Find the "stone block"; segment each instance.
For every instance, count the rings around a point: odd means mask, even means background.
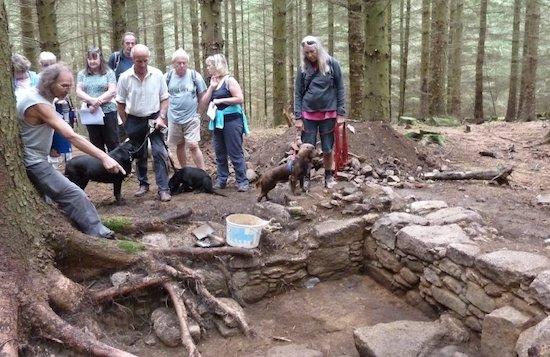
[[[488,357],[515,357],[515,349],[516,343],[525,323],[529,320],[529,317],[510,306],[505,306],[486,315],[482,325],[481,344],[481,351],[483,356]]]
[[[433,285],[438,287],[442,286],[441,281],[438,275],[433,269],[429,268],[426,268],[425,267],[423,276],[426,280],[427,281]]]
[[[457,296],[451,292],[444,289],[441,289],[436,287],[432,287],[431,290],[433,298],[442,305],[454,311],[458,314],[463,317],[467,315],[467,305]]]
[[[520,334],[516,346],[516,352],[519,357],[538,356],[543,356],[545,357],[550,356],[550,316],[549,316],[536,325],[526,330]]]
[[[410,203],[407,207],[411,214],[423,215],[433,211],[448,207],[447,203],[443,201],[439,200],[428,200],[426,201],[418,201]]]
[[[444,286],[445,286],[457,295],[461,294],[463,290],[463,284],[458,280],[450,276],[444,276],[441,280]]]
[[[525,281],[529,282],[536,277],[538,273],[544,270],[550,269],[550,259],[544,256],[538,254],[520,251],[502,250],[481,255],[476,258],[475,265],[485,275],[496,282],[506,286],[517,285]]]
[[[464,321],[466,326],[470,328],[472,330],[477,332],[481,332],[482,331],[482,327],[481,323],[479,319],[473,316],[468,316]]]
[[[368,275],[380,284],[384,286],[389,289],[394,289],[395,287],[393,276],[390,272],[384,269],[369,263],[365,265],[365,269],[367,274]]]
[[[406,267],[403,267],[399,272],[399,274],[406,282],[412,286],[414,286],[418,284],[419,280],[419,276]]]
[[[503,288],[493,283],[488,283],[484,288],[484,289],[487,294],[488,295],[492,297],[498,297],[502,295],[505,291]]]
[[[393,212],[383,216],[376,221],[371,229],[371,233],[374,239],[375,239],[390,249],[394,249],[396,241],[396,232],[403,227],[411,224],[420,225],[427,225],[428,221],[424,217],[401,212]]]
[[[323,353],[317,350],[311,349],[304,345],[291,344],[283,346],[277,346],[273,347],[266,351],[265,357],[323,357]]]
[[[355,241],[363,241],[363,234],[365,226],[365,221],[361,218],[351,218],[353,219],[339,220],[331,220],[316,224],[313,230],[313,236],[319,243],[321,247],[330,247],[347,245]]]
[[[175,347],[181,345],[181,333],[177,316],[173,310],[163,307],[155,310],[151,315],[151,320],[155,334],[164,344],[170,347]],[[188,318],[190,332],[193,339],[196,343],[200,339],[201,335],[200,327],[198,325],[194,320]]]
[[[397,239],[396,246],[404,252],[412,255],[429,262],[433,262],[437,256],[435,252],[435,248],[444,248],[452,243],[468,243],[470,241],[460,226],[453,224],[442,226],[428,226],[412,225],[402,228],[397,234]]]
[[[484,290],[479,286],[471,282],[468,282],[465,297],[469,302],[481,310],[487,313],[491,313],[496,307],[494,300],[486,294]]]
[[[550,310],[550,270],[545,270],[537,275],[529,287],[532,294],[535,299],[542,305],[546,308]]]
[[[412,256],[408,256],[408,257],[402,260],[402,261],[405,265],[407,267],[412,271],[416,273],[422,274],[424,270],[425,266],[424,265],[421,261],[417,260],[410,259],[411,257]]]
[[[456,278],[456,279],[460,279],[461,275],[463,272],[463,268],[462,268],[458,265],[454,263],[449,259],[448,258],[444,258],[439,262],[438,266],[442,271]]]
[[[446,250],[446,256],[451,260],[457,264],[469,267],[473,266],[475,258],[480,252],[480,248],[474,244],[469,244],[453,243],[449,244]]]
[[[245,302],[249,303],[253,303],[261,300],[267,293],[269,289],[268,285],[265,283],[261,283],[263,284],[248,285],[237,291],[239,295]]]
[[[450,207],[448,208],[444,208],[434,212],[430,213],[425,216],[429,221],[431,225],[444,225],[463,222],[475,222],[482,223],[482,218],[477,212],[461,207]]]
[[[196,271],[203,279],[205,286],[213,295],[218,296],[229,296],[229,291],[225,277],[223,273],[218,269],[207,267],[195,269]]]
[[[402,266],[397,257],[391,252],[379,246],[375,253],[378,260],[384,267],[396,273],[400,270]]]
[[[339,247],[327,248],[322,248],[315,250],[310,254],[307,270],[309,274],[315,276],[323,273],[332,272],[346,267],[350,263],[349,254],[349,248],[346,246],[337,246]]]
[[[256,203],[253,208],[253,213],[261,218],[268,220],[273,219],[284,225],[288,224],[292,221],[291,216],[285,208],[285,206],[273,202],[268,201],[260,203]]]
[[[433,317],[438,316],[438,315],[432,306],[424,300],[418,291],[414,290],[409,290],[405,296],[407,303],[423,312],[426,316]]]

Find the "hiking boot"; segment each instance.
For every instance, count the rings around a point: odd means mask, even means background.
[[[134,193],[134,196],[137,197],[141,197],[145,195],[149,190],[149,187],[147,186],[140,186],[138,191]]]
[[[218,181],[216,181],[213,186],[213,189],[217,190],[224,189],[226,188],[226,184],[224,183],[222,183]]]
[[[249,184],[245,183],[246,184],[239,184],[237,188],[237,191],[240,192],[245,192],[249,191]]]
[[[107,231],[101,234],[100,237],[105,239],[114,240],[115,238],[115,232],[111,230],[107,230]]]
[[[308,192],[310,188],[310,178],[308,177],[304,177],[303,182],[303,190],[304,192]]]
[[[171,194],[166,191],[163,191],[159,192],[159,198],[161,202],[167,202],[171,200]]]
[[[336,181],[334,178],[332,170],[328,171],[327,171],[325,175],[325,187],[329,189],[331,189],[336,185]]]

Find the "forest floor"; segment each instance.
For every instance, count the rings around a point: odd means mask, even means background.
[[[550,206],[537,204],[537,195],[550,193],[550,145],[528,147],[543,137],[550,128],[550,121],[524,123],[491,122],[481,125],[471,125],[468,133],[464,127],[427,128],[441,133],[445,139],[443,146],[432,144],[424,146],[405,138],[402,134],[407,130],[402,127],[394,128],[376,123],[352,123],[356,130],[355,134],[349,133],[350,152],[373,166],[385,161],[397,162],[395,168],[401,177],[414,177],[407,185],[393,188],[401,197],[412,196],[417,200],[434,199],[446,201],[449,205],[470,208],[480,213],[488,226],[496,228],[499,234],[495,239],[482,243],[493,249],[503,248],[525,250],[550,256]],[[403,319],[426,320],[427,317],[365,276],[351,276],[342,280],[323,282],[310,289],[293,290],[246,307],[245,311],[253,328],[258,332],[258,337],[249,340],[241,336],[224,339],[211,330],[198,346],[204,356],[261,356],[271,347],[284,343],[279,336],[321,351],[326,356],[357,356],[351,332],[355,327]],[[91,183],[86,190],[102,216],[128,216],[132,217],[157,216],[167,209],[193,208],[192,221],[213,221],[223,224],[226,216],[232,213],[251,213],[257,197],[257,190],[240,194],[231,183],[224,191],[227,197],[204,194],[184,194],[176,196],[169,203],[160,203],[157,199],[153,175],[150,169],[151,190],[145,197],[135,198],[132,193],[139,188],[134,174],[123,185],[124,206],[114,205],[111,185]],[[291,129],[254,130],[252,136],[244,140],[250,166],[261,172],[281,159],[297,133]],[[497,165],[514,166],[509,185],[500,186],[483,181],[468,180],[458,181],[424,181],[419,174],[437,169],[452,170],[495,169]],[[139,355],[173,356],[181,355],[181,348],[168,348],[159,343],[148,347],[143,341],[151,330],[145,328],[130,334],[136,338],[116,338],[121,344],[132,346],[128,350]],[[214,173],[213,154],[208,145],[204,149],[209,172]],[[281,200],[281,190],[273,190],[274,201]],[[480,156],[480,151],[492,151],[496,157]],[[322,185],[318,180],[311,185]]]

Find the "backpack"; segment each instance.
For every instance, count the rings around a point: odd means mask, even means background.
[[[319,73],[319,71],[317,71],[312,74],[309,78],[306,72],[301,72],[302,80],[302,81],[305,85],[302,88],[302,98],[308,90],[310,85],[313,80]],[[334,73],[332,58],[328,59],[328,63],[330,67],[332,73]],[[333,85],[337,85],[334,82]]]
[[[115,53],[114,51],[114,66],[113,70],[116,74],[116,71],[121,60],[121,58],[120,51],[116,51]]]
[[[191,78],[194,85],[194,88],[193,93],[194,97],[197,97],[197,92],[198,88],[196,76],[196,71],[192,69],[188,69],[191,71]],[[174,71],[173,69],[168,72],[167,71],[166,82],[167,86],[169,86],[169,83],[172,77]]]

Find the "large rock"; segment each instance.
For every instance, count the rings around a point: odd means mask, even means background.
[[[291,220],[291,216],[285,208],[285,206],[275,203],[268,201],[263,202],[254,204],[253,213],[258,216],[264,219],[269,220],[273,218],[280,223],[284,225],[288,224]]]
[[[439,200],[429,200],[425,201],[418,201],[410,203],[407,208],[409,209],[410,213],[415,214],[423,215],[430,212],[444,208],[447,208],[448,206],[446,202]]]
[[[196,271],[203,279],[205,285],[209,292],[216,296],[228,296],[229,292],[226,279],[223,273],[218,269],[207,267],[195,269]]]
[[[412,255],[426,261],[433,262],[435,259],[434,248],[445,247],[452,243],[467,243],[471,242],[464,232],[461,227],[456,224],[441,226],[428,226],[412,225],[403,228],[398,232],[396,246],[404,252]]]
[[[181,345],[181,332],[177,316],[175,312],[167,308],[159,308],[154,311],[151,316],[151,320],[155,334],[166,346],[174,347]],[[190,333],[195,342],[199,340],[201,336],[200,326],[192,319],[188,319]]]
[[[331,220],[320,223],[315,226],[313,231],[313,235],[319,243],[321,247],[329,247],[347,245],[355,241],[363,241],[363,234],[365,226],[365,221],[361,218],[351,218],[353,219],[339,220]]]
[[[538,356],[542,356],[546,357],[550,356],[550,316],[534,326],[521,333],[516,344],[516,352],[519,357]]]
[[[432,296],[436,301],[450,309],[454,311],[458,314],[463,317],[467,315],[467,305],[456,295],[444,289],[439,288],[432,286],[431,288]]]
[[[477,257],[475,264],[478,270],[488,277],[497,282],[507,286],[518,284],[523,281],[530,282],[540,272],[550,268],[550,259],[544,256],[532,253],[520,251],[503,250],[489,253]]]
[[[515,357],[515,350],[516,342],[522,330],[523,326],[529,319],[529,317],[510,306],[505,306],[485,316],[482,327],[481,342],[481,347],[482,355],[486,357]]]
[[[373,238],[391,249],[395,249],[396,235],[397,231],[405,226],[412,224],[419,225],[427,225],[428,221],[424,217],[401,212],[392,212],[381,217],[375,222],[371,230],[371,234]]]
[[[456,223],[463,222],[482,222],[482,218],[477,212],[461,207],[450,207],[448,208],[444,208],[434,212],[430,213],[425,216],[432,225],[443,225]]]
[[[141,240],[142,242],[147,244],[152,245],[158,248],[168,248],[169,246],[168,238],[166,234],[162,233],[150,233],[152,234],[147,234],[142,237]]]
[[[465,296],[468,301],[482,311],[486,313],[491,313],[495,308],[495,301],[485,293],[484,288],[479,287],[476,283],[468,282]]]
[[[427,355],[436,348],[443,340],[445,336],[445,330],[440,323],[436,322],[406,321],[398,321],[389,323],[380,323],[376,325],[363,327],[355,329],[353,333],[356,347],[361,357],[414,357],[423,355]]]
[[[473,266],[475,258],[480,253],[480,249],[477,245],[473,244],[452,243],[447,247],[446,252],[446,256],[451,260],[457,264],[469,267]]]
[[[247,303],[252,303],[260,301],[267,293],[270,290],[266,282],[261,284],[247,285],[237,291],[237,294]]]
[[[311,254],[307,266],[307,270],[310,275],[316,276],[323,273],[331,272],[345,268],[350,263],[349,250],[348,246],[339,246],[341,247],[327,248],[322,248],[314,250]]]
[[[548,309],[550,309],[550,270],[545,270],[537,275],[537,276],[533,281],[530,286],[531,291],[534,298],[540,303]]]
[[[323,357],[323,353],[319,351],[311,349],[304,345],[290,344],[289,345],[272,347],[266,352],[265,357]]]

